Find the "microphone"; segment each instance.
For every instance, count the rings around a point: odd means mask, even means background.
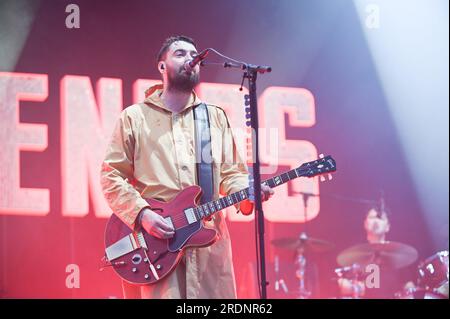
[[[205,59],[209,52],[209,49],[206,49],[202,51],[196,56],[191,60],[186,62],[184,65],[184,69],[189,72],[190,72],[194,69],[196,65]]]

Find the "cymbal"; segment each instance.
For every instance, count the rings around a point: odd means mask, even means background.
[[[382,266],[396,269],[405,267],[415,262],[418,257],[418,253],[416,249],[411,246],[401,243],[387,241],[389,242],[375,243],[366,243],[353,246],[341,252],[337,258],[337,263],[342,266],[349,266],[353,264],[358,264],[365,265],[373,263]]]
[[[305,233],[301,233],[298,237],[289,237],[274,239],[270,242],[275,246],[286,249],[293,250],[298,251],[296,250],[302,249],[306,252],[322,252],[327,251],[333,248],[333,244],[327,241],[320,239],[309,237]]]

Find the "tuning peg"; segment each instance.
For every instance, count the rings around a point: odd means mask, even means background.
[[[332,174],[328,174],[328,180],[332,180],[333,178]]]
[[[323,182],[327,179],[322,175],[320,175],[320,181]]]

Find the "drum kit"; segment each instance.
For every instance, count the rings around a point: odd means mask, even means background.
[[[339,299],[354,299],[365,298],[367,287],[365,280],[367,276],[366,267],[374,264],[383,269],[394,270],[403,268],[412,265],[418,258],[418,253],[416,249],[406,244],[390,241],[378,243],[368,243],[355,245],[338,253],[337,262],[341,267],[334,270],[339,288]],[[415,284],[410,282],[403,290],[385,298],[408,299],[439,299],[448,298],[449,270],[449,251],[440,251],[419,263],[417,271],[417,279]],[[297,299],[305,299],[311,297],[311,292],[306,289],[305,281],[308,275],[306,270],[307,252],[320,253],[331,251],[334,246],[331,242],[321,239],[310,237],[303,231],[298,237],[288,237],[271,240],[273,246],[295,252],[296,276],[299,283],[297,294]]]
[[[333,277],[333,282],[337,282],[339,288],[338,299],[351,299],[368,298],[366,293],[369,287],[367,280],[369,276],[367,269],[375,268],[390,272],[410,266],[418,260],[418,252],[414,247],[398,242],[384,240],[384,236],[380,236],[375,240],[350,247],[339,253],[336,260],[340,267],[333,270],[337,277]],[[386,299],[449,299],[449,251],[440,251],[420,262],[417,269],[416,283],[408,282],[401,291],[379,297]],[[273,239],[270,243],[275,247],[289,250],[295,252],[296,277],[300,288],[296,292],[296,298],[301,299],[311,298],[312,294],[307,288],[308,270],[306,266],[310,253],[324,253],[333,250],[334,246],[331,242],[323,239],[309,237],[306,231],[302,231],[298,237],[289,237]],[[380,209],[373,212],[384,222],[384,226],[388,225],[383,190],[381,196],[379,204]],[[308,198],[317,195],[303,192],[295,192],[302,195],[305,221],[307,220]],[[375,205],[374,201],[338,196],[337,198],[366,204]],[[274,286],[281,285],[286,294],[287,290],[284,280],[277,279]],[[278,279],[279,266],[276,266],[276,275]],[[384,235],[389,230],[389,226],[383,230]],[[376,229],[380,231],[380,224],[378,224]]]
[[[448,299],[449,295],[449,251],[440,251],[429,257],[420,263],[418,267],[418,272],[417,287],[408,287],[398,294],[401,298],[414,299]]]

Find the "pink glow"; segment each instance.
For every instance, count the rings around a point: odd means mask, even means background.
[[[141,103],[144,101],[145,97],[145,91],[150,87],[157,84],[163,83],[159,80],[145,79],[137,79],[133,84],[133,103]]]
[[[315,107],[313,95],[308,90],[299,88],[269,87],[263,93],[259,99],[259,114],[262,125],[271,134],[273,129],[278,132],[277,144],[268,147],[266,143],[261,142],[261,161],[273,165],[285,165],[294,168],[305,162],[312,161],[318,157],[317,149],[311,142],[303,140],[287,140],[286,135],[286,128],[283,114],[288,113],[291,126],[304,127],[312,127],[315,123]],[[267,220],[275,222],[304,222],[313,219],[318,215],[320,206],[319,197],[310,197],[308,203],[308,215],[305,219],[302,199],[300,195],[288,195],[288,184],[276,188],[276,193],[271,200],[265,203]],[[318,178],[299,178],[290,182],[295,192],[301,191],[310,193],[319,194]],[[260,141],[270,141],[262,135]]]
[[[48,98],[48,76],[44,74],[12,73],[0,72],[0,118],[2,118],[2,127],[0,131],[0,164],[1,168],[0,173],[1,186],[0,197],[0,214],[26,215],[41,216],[49,214],[49,189],[25,188],[20,187],[20,151],[42,152],[48,147],[48,126],[43,124],[20,123],[19,111],[19,101],[31,101],[42,102]]]
[[[107,144],[111,137],[112,131],[122,109],[122,79],[102,78],[97,82],[96,92],[98,97],[96,101],[90,79],[86,76],[79,76],[65,75],[60,82],[61,100],[61,145],[62,189],[62,216],[70,216],[83,217],[89,213],[89,193],[92,199],[95,215],[99,217],[110,217],[111,211],[102,194],[100,183],[100,167],[104,157]]]
[[[61,99],[61,158],[62,192],[62,215],[82,217],[89,213],[89,196],[91,196],[95,215],[99,217],[108,217],[111,213],[100,188],[99,178],[100,166],[113,128],[122,109],[122,79],[102,78],[98,81],[96,89],[97,95],[96,99],[89,77],[66,75],[60,81]],[[260,135],[261,145],[261,161],[273,165],[269,173],[274,173],[280,164],[294,168],[305,162],[317,158],[317,151],[314,145],[308,141],[296,140],[287,140],[285,133],[284,113],[288,114],[291,126],[310,127],[315,124],[315,109],[314,98],[309,90],[297,88],[271,87],[265,90],[259,100],[261,127]],[[4,156],[5,167],[10,167],[9,172],[15,172],[15,176],[6,176],[2,186],[15,190],[15,193],[4,192],[1,211],[10,213],[38,215],[46,215],[49,209],[49,190],[23,189],[16,185],[20,179],[19,160],[19,150],[42,151],[47,148],[47,125],[18,123],[18,100],[44,101],[48,94],[47,76],[12,73],[0,73],[4,87],[14,84],[15,99],[16,106],[13,113],[9,112],[7,107],[2,108],[2,118],[12,118],[7,123],[16,123],[16,126],[3,132],[17,131],[16,156]],[[245,109],[243,95],[249,92],[238,90],[238,85],[207,83],[201,83],[196,90],[199,96],[210,103],[220,105],[227,113],[241,154],[251,155],[251,151],[246,144],[248,132],[244,122]],[[277,222],[305,222],[301,198],[297,195],[289,196],[287,184],[276,188],[276,195],[268,202],[264,204],[267,209],[267,220]],[[318,178],[309,179],[301,178],[291,182],[294,190],[315,193],[319,193]],[[161,81],[148,79],[137,79],[133,85],[133,101],[143,101],[145,89]],[[319,212],[319,198],[309,198],[308,220],[315,218]],[[254,217],[235,213],[233,207],[227,215],[230,221],[251,221]],[[37,90],[24,87],[36,81],[41,87]],[[20,207],[19,203],[34,203],[28,208]],[[4,145],[4,149],[15,149],[13,144]],[[10,138],[2,137],[2,144],[12,140]],[[4,92],[12,92],[10,87]],[[33,201],[26,200],[33,196]],[[8,101],[6,94],[3,100]],[[6,160],[14,157],[13,161]]]

